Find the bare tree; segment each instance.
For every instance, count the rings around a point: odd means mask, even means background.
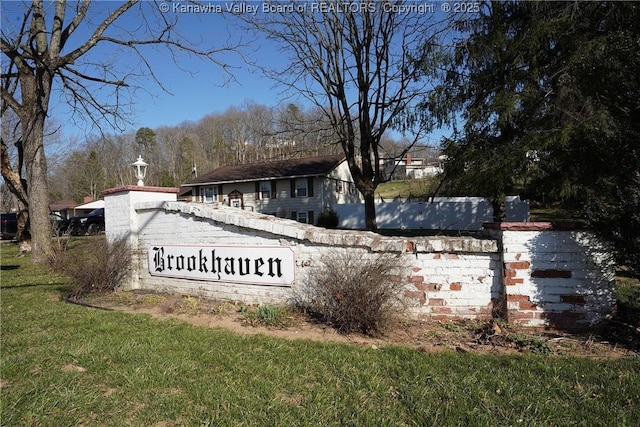
[[[436,55],[435,43],[441,32],[442,23],[435,20],[436,14],[416,8],[414,2],[394,1],[372,1],[349,2],[329,1],[314,3],[304,3],[299,6],[290,2],[270,2],[269,13],[243,17],[244,23],[250,28],[258,31],[279,45],[289,64],[283,69],[276,70],[256,64],[284,87],[304,96],[320,109],[330,124],[345,155],[357,187],[365,199],[365,222],[368,229],[377,229],[374,200],[375,188],[385,180],[380,162],[380,142],[386,130],[400,126],[404,118],[412,117],[404,123],[412,123],[413,129],[405,128],[416,142],[427,128],[427,121],[413,115],[412,110],[418,102],[424,101],[431,86],[422,79]]]
[[[181,36],[177,29],[177,14],[161,13],[165,3],[130,0],[120,3],[92,2],[88,0],[68,3],[64,0],[44,4],[43,0],[34,0],[30,3],[3,2],[3,19],[1,43],[2,56],[2,102],[16,114],[20,122],[21,145],[26,174],[25,181],[32,240],[32,261],[42,261],[51,248],[48,205],[47,166],[44,147],[44,131],[49,112],[52,89],[58,88],[74,110],[102,128],[126,123],[126,112],[122,110],[130,104],[132,91],[139,87],[140,78],[150,78],[163,88],[152,67],[145,57],[145,48],[161,46],[173,60],[181,53],[212,61],[224,67],[218,60],[220,52],[235,50],[230,45],[212,49],[200,49],[194,41]],[[105,48],[100,55],[90,55],[98,46]],[[134,59],[125,61],[117,60],[125,53]],[[113,54],[111,62],[105,52]]]

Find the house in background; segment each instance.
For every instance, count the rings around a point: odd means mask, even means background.
[[[104,200],[95,200],[90,196],[85,196],[81,205],[71,200],[66,200],[54,202],[49,205],[50,214],[58,215],[63,219],[68,219],[75,216],[86,214],[98,208],[104,208]]]
[[[437,176],[443,172],[442,160],[429,160],[425,158],[413,157],[410,153],[401,159],[391,159],[383,164],[383,169],[385,176],[392,180],[420,179],[432,176]]]
[[[340,204],[362,203],[362,196],[356,188],[344,155],[336,155],[315,157],[230,166],[224,166],[189,181],[182,186],[182,198],[191,201],[207,203],[219,202],[237,208],[293,219],[304,223],[315,224],[319,214]]]

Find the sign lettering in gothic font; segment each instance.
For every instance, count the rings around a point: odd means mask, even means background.
[[[233,282],[264,285],[290,286],[294,284],[295,274],[295,259],[293,251],[289,247],[269,246],[191,246],[169,245],[151,245],[148,251],[148,259],[149,273],[154,276],[159,276],[210,281]]]

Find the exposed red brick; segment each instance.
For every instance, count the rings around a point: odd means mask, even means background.
[[[511,294],[507,294],[509,295],[506,295],[506,301],[511,302],[530,301],[530,296],[526,295]]]
[[[504,273],[504,277],[507,278],[512,277],[516,277],[517,273],[517,271],[515,270],[505,270]]]
[[[447,314],[452,313],[452,312],[451,308],[447,307],[437,306],[438,307],[434,307],[431,309],[432,313],[439,314]]]
[[[459,282],[455,282],[450,284],[450,290],[453,291],[460,291],[462,287],[460,283]]]
[[[524,279],[520,278],[506,278],[505,280],[505,284],[508,285],[513,285],[522,284],[524,283]]]
[[[428,303],[429,306],[444,306],[445,304],[445,300],[441,298],[429,298]]]
[[[534,317],[532,312],[528,311],[523,312],[517,311],[509,311],[508,316],[509,320],[526,319],[533,319]]]
[[[440,258],[441,260],[441,255],[440,253],[436,253],[435,255],[434,253],[433,259],[439,260]]]
[[[413,285],[419,290],[429,292],[433,292],[440,291],[442,287],[442,285],[441,284],[431,283],[417,283]]]
[[[426,298],[424,292],[414,291],[405,291],[404,294],[405,297],[419,300],[420,304],[420,305],[424,305],[426,302]]]
[[[412,270],[415,273],[420,271],[423,269],[420,267],[413,267]]]
[[[447,253],[449,254],[445,254],[445,258],[448,259],[458,259],[460,258],[458,254],[452,253]]]
[[[488,277],[486,276],[481,276],[477,277],[477,280],[482,283],[484,282],[484,280]]]
[[[585,300],[583,295],[579,295],[576,294],[572,295],[561,295],[561,302],[573,304],[577,304],[581,305],[585,303]]]
[[[520,302],[519,303],[519,310],[535,310],[537,309],[537,305],[529,301],[522,301]]]
[[[415,248],[415,246],[414,242],[407,242],[407,252],[414,252]]]
[[[546,270],[533,270],[530,277],[539,278],[571,278],[573,273],[569,270],[553,269]]]
[[[510,269],[518,270],[527,269],[531,266],[529,261],[518,261],[516,262],[511,262],[505,263],[505,269],[509,270]]]
[[[408,276],[408,281],[411,283],[423,283],[424,279],[424,276]]]

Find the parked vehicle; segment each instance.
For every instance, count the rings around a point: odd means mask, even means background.
[[[17,213],[2,213],[0,216],[0,221],[1,239],[12,239],[16,237],[17,231]]]
[[[61,229],[65,223],[65,219],[60,215],[56,213],[51,213],[49,214],[49,218],[51,225],[52,231],[54,236],[58,236],[62,234],[62,233]]]
[[[60,233],[65,233],[73,235],[90,235],[102,233],[105,229],[104,214],[104,208],[98,208],[85,215],[80,215],[70,218],[62,223],[59,228]]]

